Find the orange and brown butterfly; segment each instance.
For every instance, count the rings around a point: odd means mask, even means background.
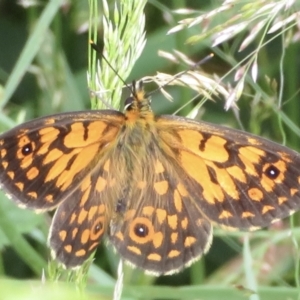
[[[37,119],[18,126],[0,136],[0,181],[3,190],[20,206],[40,211],[45,211],[57,208],[50,230],[49,241],[53,256],[66,267],[79,267],[95,250],[105,234],[118,253],[129,263],[157,275],[174,273],[189,265],[209,250],[212,240],[212,225],[216,224],[229,229],[254,230],[268,225],[280,218],[284,218],[300,208],[299,184],[300,180],[300,155],[285,147],[262,138],[241,131],[171,115],[155,116],[151,110],[150,102],[141,85],[133,84],[131,97],[126,100],[124,113],[113,110],[105,110],[63,113]]]

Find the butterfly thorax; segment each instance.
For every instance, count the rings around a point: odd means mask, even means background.
[[[139,156],[140,158],[145,156],[148,147],[151,140],[152,135],[155,134],[154,115],[151,109],[149,99],[145,97],[143,90],[141,90],[137,92],[136,91],[135,95],[127,99],[127,104],[125,110],[125,121],[122,129],[119,135],[119,145],[122,145],[123,150],[122,150],[126,157],[132,157],[132,152]]]

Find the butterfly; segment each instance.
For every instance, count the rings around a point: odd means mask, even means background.
[[[0,135],[0,177],[1,187],[19,206],[39,211],[46,211],[57,208],[50,227],[49,240],[52,256],[68,268],[79,267],[95,251],[104,235],[124,260],[135,266],[155,275],[172,274],[193,263],[209,250],[212,242],[212,226],[216,224],[227,229],[252,230],[267,226],[277,220],[289,215],[300,208],[299,184],[300,180],[300,155],[292,150],[268,140],[241,131],[177,116],[167,115],[157,116],[151,111],[150,102],[140,83],[133,83],[131,96],[126,100],[124,112],[113,110],[99,110],[65,113],[40,118],[20,125]]]

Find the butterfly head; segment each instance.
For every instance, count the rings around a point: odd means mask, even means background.
[[[149,97],[147,97],[143,88],[143,83],[142,81],[136,82],[135,81],[132,83],[132,87],[131,92],[132,90],[131,96],[126,99],[125,102],[124,107],[125,115],[126,115],[128,119],[134,119],[139,118],[144,119],[153,118],[153,114],[151,108],[150,102],[151,102]]]

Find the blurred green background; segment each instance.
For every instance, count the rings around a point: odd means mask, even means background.
[[[171,52],[175,49],[182,52],[195,62],[212,52],[216,55],[202,67],[206,73],[220,77],[227,88],[236,86],[234,66],[241,62],[245,65],[253,53],[257,53],[258,76],[256,81],[251,78],[251,68],[246,76],[243,92],[237,104],[239,110],[224,111],[225,97],[214,97],[214,101],[208,101],[201,107],[197,119],[242,129],[268,138],[300,151],[300,98],[299,94],[300,82],[300,31],[296,24],[297,18],[270,33],[263,29],[246,48],[239,52],[239,47],[264,17],[257,18],[258,10],[268,4],[275,6],[262,11],[266,21],[264,29],[281,22],[299,11],[299,2],[278,12],[275,8],[279,1],[265,1],[234,3],[223,13],[216,14],[197,25],[169,35],[165,34],[180,20],[214,10],[222,5],[222,1],[149,1],[145,10],[147,43],[129,78],[124,78],[127,82],[160,72],[172,74],[189,67],[178,65],[158,56],[158,49]],[[0,6],[0,127],[2,132],[23,121],[53,113],[87,109],[91,107],[87,83],[89,2],[85,0],[65,1],[41,1],[37,2],[2,0]],[[300,298],[299,279],[299,262],[300,216],[297,212],[292,218],[273,224],[268,230],[264,229],[253,233],[231,232],[216,229],[213,244],[208,254],[199,261],[179,274],[157,278],[145,275],[140,271],[125,266],[123,299],[296,299]],[[95,260],[87,275],[71,274],[61,271],[60,283],[52,286],[48,278],[49,250],[46,245],[51,214],[38,215],[18,208],[1,194],[0,213],[0,299],[41,299],[46,297],[60,299],[100,299],[104,298],[111,299],[117,276],[118,256],[103,242],[95,256]],[[174,96],[174,102],[169,102],[158,92],[152,95],[153,110],[158,114],[171,114],[189,101],[196,93],[184,87],[172,86],[165,89]],[[228,21],[239,17],[247,23],[244,29],[219,45],[212,47],[216,32],[233,24]],[[26,60],[35,52],[36,41],[32,42],[28,52],[24,54],[24,47],[38,23],[42,21],[41,34],[37,38],[43,41],[31,63],[26,67]],[[192,45],[186,43],[186,39],[205,30],[207,34]],[[201,94],[196,100],[180,111],[180,115],[186,115],[201,99]],[[192,15],[178,15],[172,11],[179,8],[195,9]],[[21,53],[25,58],[18,70],[14,69]],[[102,45],[101,37],[104,30],[99,22],[98,43]],[[145,87],[147,91],[154,89],[154,84]],[[110,8],[113,9],[113,1],[109,1]],[[80,293],[75,287],[80,286]],[[27,7],[26,3],[34,3]]]

